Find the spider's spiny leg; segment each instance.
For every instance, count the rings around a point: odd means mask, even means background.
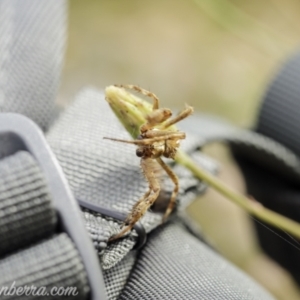
[[[159,141],[184,139],[186,138],[186,134],[183,132],[168,132],[168,134],[159,136],[155,136],[152,138],[143,138],[145,139],[131,141],[131,144],[142,145],[150,145],[154,143]]]
[[[175,132],[169,131],[168,134],[155,136],[152,138],[147,138],[140,141],[151,141],[153,142],[165,140],[180,139],[184,139],[186,138],[186,134],[183,132]]]
[[[133,228],[136,223],[140,220],[149,208],[151,205],[149,201],[146,200],[149,198],[144,198],[137,204],[139,205],[135,205],[131,212],[126,219],[128,221],[126,221],[128,225],[125,225],[121,231],[116,235],[115,235],[108,240],[111,241],[118,239],[122,237]],[[158,197],[157,195],[156,198]],[[155,201],[151,202],[152,203]]]
[[[131,212],[127,217],[125,221],[124,225],[122,229],[118,234],[111,237],[109,241],[112,241],[120,238],[123,236],[134,227],[135,223],[139,220],[135,220],[133,217],[133,212],[136,211],[141,202],[142,202],[150,195],[151,191],[151,189],[148,189],[148,190],[139,200],[133,207]]]
[[[181,132],[175,132],[171,133],[169,132],[168,134],[160,136],[152,137],[154,138],[149,138],[138,140],[126,140],[113,138],[105,137],[102,139],[106,139],[114,141],[126,143],[130,144],[141,145],[148,145],[153,143],[159,141],[170,139],[185,139],[186,136],[185,133]]]
[[[145,138],[141,140],[135,140],[141,145],[145,145],[160,141],[164,141],[170,139],[184,139],[186,138],[186,134],[183,132],[172,132],[170,131],[166,134],[155,136],[151,138]]]
[[[118,239],[122,237],[133,228],[134,224],[131,226],[129,225],[125,227],[117,234],[112,236],[109,240],[109,242],[111,242]]]
[[[137,203],[135,203],[135,204],[132,209],[133,210],[137,208],[135,207],[138,207],[140,203],[141,202],[145,200],[143,199],[145,199],[149,196],[151,192],[151,188],[149,188],[145,194],[139,199]],[[126,221],[125,219],[125,224],[128,224],[129,222],[129,218],[127,217]]]
[[[136,222],[140,220],[149,208],[157,199],[160,191],[160,186],[159,181],[156,177],[156,170],[153,166],[153,159],[149,158],[141,158],[141,167],[144,175],[149,184],[149,189],[147,193],[135,204],[132,210],[127,219],[127,225],[122,231],[126,230],[125,233],[132,228]]]
[[[173,172],[171,168],[165,164],[161,158],[158,158],[156,159],[161,166],[165,171],[173,182],[175,186],[174,188],[165,213],[163,217],[163,222],[165,222],[173,210],[175,206],[176,202],[176,198],[179,190],[179,181],[177,175]]]
[[[147,145],[152,143],[156,141],[153,139],[136,140],[126,140],[114,138],[104,137],[102,138],[104,139],[120,142],[129,144],[140,145]]]
[[[148,131],[143,134],[143,137],[148,139],[149,138],[164,137],[166,139],[167,135],[169,137],[174,134],[176,134],[176,137],[178,140],[180,136],[180,139],[185,139],[186,136],[184,132],[176,131],[157,130],[150,130],[152,131]]]
[[[137,144],[135,140],[126,140],[114,138],[107,137],[103,137],[103,139],[105,139],[119,142],[131,144]]]
[[[140,145],[146,145],[153,144],[151,143],[158,141],[166,139],[164,138],[159,138],[161,137],[156,138],[152,138],[139,140],[127,140],[112,138],[107,137],[103,137],[103,139],[105,139],[120,142],[129,144]]]
[[[160,190],[160,185],[158,180],[155,176],[155,171],[153,168],[153,160],[150,158],[144,159],[143,157],[141,160],[141,167],[143,171],[144,175],[147,180],[149,184],[149,189],[146,193],[133,207],[131,212],[128,216],[126,220],[127,225],[121,230],[121,232],[111,238],[110,241],[112,241],[122,237],[125,234],[132,229],[135,224],[140,220],[149,208],[155,201],[158,197]]]
[[[119,85],[115,84],[114,86],[124,88],[135,90],[135,91],[153,99],[153,108],[151,109],[155,110],[159,108],[159,100],[157,96],[153,93],[137,86],[135,85]]]
[[[172,125],[173,125],[186,118],[192,114],[194,110],[193,107],[189,106],[186,106],[186,108],[178,114],[178,115],[171,119],[167,120],[163,126],[163,128],[167,128]]]
[[[155,167],[154,163],[157,163],[151,158],[142,158],[140,164],[144,175],[149,184],[149,188],[151,192],[148,197],[145,198],[144,201],[145,202],[147,207],[145,211],[155,202],[159,195],[161,189],[159,180],[156,176],[157,170]]]
[[[170,109],[166,108],[159,108],[161,109],[157,109],[149,113],[146,117],[147,122],[140,127],[141,134],[149,130],[153,129],[154,126],[159,125],[164,122],[172,116],[172,112]]]

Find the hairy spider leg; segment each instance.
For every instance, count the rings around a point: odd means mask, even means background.
[[[140,132],[143,134],[148,131],[152,129],[157,125],[159,125],[164,122],[172,116],[172,112],[170,109],[164,108],[160,108],[151,112],[146,116],[146,120],[147,122],[140,127]]]
[[[133,207],[132,211],[128,216],[126,220],[127,225],[121,230],[121,232],[111,238],[110,241],[115,240],[121,237],[126,233],[132,229],[133,227],[155,201],[158,197],[161,188],[160,187],[159,180],[155,177],[154,171],[152,167],[153,161],[151,158],[146,159],[141,159],[141,166],[144,175],[149,184],[149,190],[145,194]]]
[[[136,202],[138,203],[135,203],[132,209],[132,211],[136,210],[137,208],[140,204],[140,202],[141,202],[149,196],[151,192],[151,188],[149,188],[145,194]],[[130,215],[128,216],[127,217],[125,221],[125,225],[130,223]]]
[[[175,131],[159,130],[152,130],[143,134],[143,137],[147,139],[150,138],[154,138],[158,137],[163,136],[166,138],[166,136],[169,136],[174,134],[176,135],[176,139],[180,139],[185,139],[186,135],[184,132],[179,131]],[[180,138],[178,134],[182,135],[181,136]]]
[[[148,138],[140,140],[127,140],[112,138],[107,137],[103,137],[103,139],[106,139],[114,141],[126,143],[130,144],[141,145],[146,145],[151,144],[155,142],[170,139],[185,139],[185,133],[181,132],[169,132],[168,134],[160,136],[157,136],[153,138]]]
[[[176,116],[173,118],[166,121],[161,128],[166,128],[170,127],[170,126],[175,124],[186,118],[192,114],[194,110],[193,107],[189,106],[185,106],[187,107]]]
[[[119,85],[115,84],[114,86],[122,88],[125,88],[135,90],[137,92],[142,94],[143,95],[153,99],[153,107],[152,109],[153,111],[159,108],[159,100],[157,96],[153,93],[137,86],[133,85]]]
[[[126,218],[126,219],[122,227],[122,230],[116,235],[112,236],[109,240],[110,241],[116,240],[123,236],[125,234],[132,229],[137,221],[133,223],[132,220],[132,212],[137,210],[139,205],[143,201],[150,195],[151,191],[150,187],[149,190],[139,199],[137,203],[133,206],[132,211]]]
[[[177,176],[172,170],[169,166],[166,165],[164,161],[160,158],[156,158],[157,161],[160,165],[163,168],[174,184],[174,188],[166,210],[164,215],[163,218],[162,222],[165,222],[169,215],[170,215],[174,208],[176,203],[176,199],[179,189],[179,181]]]

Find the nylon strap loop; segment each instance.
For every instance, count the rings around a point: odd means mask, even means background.
[[[20,151],[15,154],[5,158],[0,161],[0,239],[0,257],[14,251],[27,246],[40,239],[48,237],[54,233],[57,220],[46,184],[44,177],[33,159],[28,152]]]

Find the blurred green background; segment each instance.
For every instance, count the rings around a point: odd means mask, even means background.
[[[238,1],[218,0],[157,0],[147,1],[129,0],[125,1],[117,0],[89,0],[85,1],[71,0],[69,10],[69,36],[63,81],[59,95],[64,102],[71,98],[79,88],[88,84],[102,88],[113,83],[133,83],[155,92],[165,105],[181,108],[184,101],[200,110],[222,115],[239,124],[246,126],[253,123],[258,105],[268,83],[280,64],[298,46],[300,30],[300,2],[295,0]]]
[[[241,126],[254,126],[261,100],[270,81],[286,58],[298,49],[300,30],[300,2],[296,0],[239,1],[235,0],[154,0],[150,1],[126,0],[89,0],[85,1],[71,0],[69,4],[69,15],[68,42],[63,76],[59,96],[59,103],[68,104],[83,86],[97,86],[100,90],[113,83],[136,84],[157,94],[163,106],[182,109],[184,102],[194,106],[196,110],[220,115]],[[234,205],[211,190],[205,197],[194,203],[189,211],[202,227],[204,231],[221,253],[242,268],[272,292],[277,299],[300,299],[299,289],[288,274],[263,254],[258,246],[254,232],[246,214]],[[226,183],[243,192],[244,184],[238,168],[230,158],[227,149],[219,145],[214,145],[206,151],[220,162],[222,166],[220,176]]]

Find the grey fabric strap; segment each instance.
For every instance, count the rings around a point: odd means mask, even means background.
[[[128,278],[137,259],[137,251],[133,250],[126,255],[123,260],[122,260],[117,264],[113,267],[103,272],[105,283],[107,296],[109,300],[118,299],[119,296],[126,283]]]
[[[6,287],[10,288],[11,286],[20,287],[29,287],[33,286],[40,290],[44,287],[49,296],[45,295],[38,296],[32,293],[27,295],[18,296],[15,294],[0,299],[44,299],[87,299],[87,295],[89,291],[87,280],[83,265],[73,244],[66,234],[62,233],[58,235],[37,244],[24,250],[0,260],[0,290]],[[75,288],[75,292],[74,296],[65,296],[54,295],[57,291],[56,288],[61,290]]]
[[[19,152],[0,161],[0,242],[0,256],[1,256],[27,246],[40,239],[49,237],[54,232],[57,220],[46,185],[45,180],[29,153],[25,152]]]
[[[293,151],[300,157],[300,137],[299,122],[300,100],[300,87],[299,83],[300,77],[300,52],[287,60],[283,66],[282,65],[278,73],[268,88],[259,114],[257,127],[256,129],[259,133],[274,139]]]
[[[49,124],[53,119],[55,112],[54,102],[58,87],[63,56],[64,55],[66,8],[66,1],[62,0],[58,1],[54,0],[43,1],[35,0],[0,0],[0,111],[5,112],[17,112],[28,116],[44,129],[48,128]]]
[[[76,285],[79,295],[73,299],[86,299],[88,292],[88,288],[85,271],[78,254],[70,239],[64,234],[54,235],[59,225],[44,178],[31,156],[24,152],[2,159],[5,153],[0,153],[0,281],[0,288],[16,279],[16,285],[29,284],[42,285],[48,287],[55,283],[59,286]],[[27,116],[37,123],[43,130],[47,129],[56,115],[55,100],[58,88],[64,51],[66,27],[67,5],[67,0],[58,1],[54,0],[45,1],[33,0],[0,0],[0,112],[16,112]],[[50,297],[28,297],[25,299],[47,299]],[[10,141],[1,139],[1,144],[5,143]],[[60,299],[65,297],[51,297],[51,299]]]
[[[49,293],[51,287],[75,287],[78,295],[73,299],[86,299],[89,289],[85,270],[78,253],[69,237],[64,233],[56,234],[58,227],[58,221],[44,177],[32,156],[27,152],[21,151],[0,160],[0,286],[0,296],[4,299],[63,299],[63,297],[38,297],[32,293],[19,298],[13,291],[11,296],[4,297],[4,289],[14,285],[16,288],[33,285],[37,288],[45,287]]]
[[[178,222],[172,222],[150,234],[147,246],[141,252],[128,282],[119,299],[124,300],[134,299],[161,300],[177,299],[182,300],[208,299],[221,300],[227,299],[238,300],[242,299],[247,300],[260,299],[269,300],[273,299],[269,294],[262,289],[258,287],[256,283],[236,268],[231,265],[220,256],[187,232],[183,226]]]

